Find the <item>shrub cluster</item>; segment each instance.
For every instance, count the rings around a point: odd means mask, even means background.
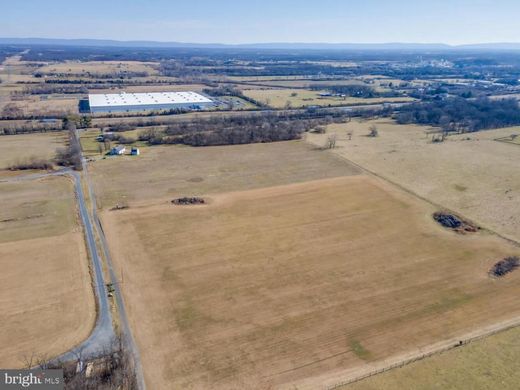
[[[503,276],[511,272],[520,266],[520,259],[516,256],[511,256],[505,258],[494,265],[490,271],[490,274],[494,276],[499,277]]]

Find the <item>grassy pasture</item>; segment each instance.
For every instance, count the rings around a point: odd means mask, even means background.
[[[413,390],[418,389],[429,390],[440,389],[447,390],[470,389],[485,389],[516,390],[520,381],[520,376],[515,363],[520,355],[520,329],[516,328],[472,343],[461,348],[454,349],[444,353],[415,363],[368,379],[348,386],[341,387],[340,390]]]
[[[238,82],[247,81],[257,81],[286,80],[292,80],[309,79],[313,78],[308,75],[297,75],[277,76],[227,76],[226,79],[230,81],[240,81]]]
[[[354,174],[359,171],[335,156],[313,148],[302,141],[289,141],[276,143],[194,148],[183,146],[161,146],[145,148],[141,156],[119,156],[97,161],[90,166],[99,206],[110,207],[122,202],[149,202],[155,198],[161,198],[247,189]]]
[[[129,93],[160,92],[177,92],[188,91],[201,92],[203,89],[208,88],[206,85],[200,84],[171,84],[169,85],[131,85],[119,87],[115,87],[104,89],[96,89],[91,91],[91,93],[120,93],[124,92]]]
[[[45,73],[79,74],[88,72],[97,73],[108,73],[128,71],[129,72],[147,72],[152,75],[157,73],[154,67],[157,64],[152,62],[151,63],[136,61],[88,61],[84,62],[76,61],[65,61],[67,62],[56,63],[52,63],[42,67],[38,68],[38,72]]]
[[[51,95],[44,96],[28,96],[21,100],[12,101],[4,100],[0,106],[0,111],[8,104],[13,105],[22,110],[24,115],[54,115],[59,116],[69,114],[76,114],[79,112],[78,107],[78,97],[68,96],[64,98]]]
[[[23,367],[31,356],[51,358],[66,351],[83,340],[89,335],[95,320],[95,304],[92,291],[86,251],[82,233],[77,222],[72,182],[62,176],[43,179],[0,184],[0,266],[2,270],[0,277],[0,303],[2,304],[0,342],[1,351],[0,366],[11,368]]]
[[[101,157],[107,153],[103,148],[101,154],[99,147],[104,147],[104,143],[96,140],[99,135],[103,133],[98,129],[90,129],[81,131],[80,136],[80,142],[84,155],[90,157]],[[117,134],[127,137],[135,139],[136,141],[128,145],[126,145],[128,150],[131,146],[136,146],[140,148],[148,146],[146,142],[138,141],[139,134],[147,130],[143,129],[136,129],[132,130],[117,132]],[[111,142],[112,147],[113,146],[117,145],[117,142]]]
[[[44,159],[54,159],[56,149],[65,146],[66,136],[63,132],[53,132],[51,133],[41,133],[22,135],[0,136],[0,169],[6,169],[12,164],[24,161],[32,157]]]
[[[23,240],[41,237],[60,235],[72,230],[76,227],[76,216],[71,182],[67,179],[54,177],[41,180],[36,183],[32,181],[8,182],[0,183],[0,197],[2,201],[2,207],[0,211],[0,243]]]
[[[389,91],[389,89],[381,87],[379,83],[388,83],[396,80],[375,80],[373,84],[365,84],[362,80],[358,79],[341,79],[339,80],[281,80],[267,81],[260,83],[263,85],[268,85],[273,87],[284,88],[309,88],[318,85],[338,86],[351,85],[367,85],[375,89],[376,91],[381,92]],[[249,87],[241,85],[242,88],[247,88]],[[399,85],[398,83],[395,85]]]
[[[320,106],[336,106],[362,104],[376,104],[386,102],[404,102],[414,100],[406,97],[392,98],[380,98],[330,97],[320,97],[319,93],[326,91],[316,91],[297,89],[255,89],[253,90],[243,90],[244,95],[271,106],[274,108],[284,108],[288,102],[291,107],[296,108],[315,105]]]
[[[147,383],[151,388],[317,388],[332,384],[327,375],[337,376],[389,356],[414,349],[520,313],[516,297],[520,291],[519,274],[514,273],[500,281],[490,279],[486,273],[496,260],[520,250],[503,240],[485,233],[463,236],[443,229],[431,219],[433,207],[380,181],[363,176],[352,176],[242,192],[210,195],[208,206],[178,207],[166,203],[103,214],[104,225],[116,263],[125,275],[123,290],[135,336],[139,345]]]
[[[506,128],[451,136],[443,143],[431,143],[431,128],[412,125],[399,125],[389,120],[361,121],[354,120],[349,123],[328,126],[329,133],[336,133],[338,140],[334,152],[426,198],[451,209],[455,210],[487,227],[520,241],[520,178],[518,146],[494,140],[503,137],[508,137],[512,134],[520,134],[520,127]],[[318,145],[324,145],[328,135],[309,134],[308,140]],[[370,125],[376,125],[379,131],[379,136],[375,138],[367,137]],[[347,132],[353,132],[352,140],[348,140]]]

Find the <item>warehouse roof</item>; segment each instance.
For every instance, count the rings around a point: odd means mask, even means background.
[[[89,101],[90,107],[103,107],[126,106],[152,105],[175,104],[188,104],[211,103],[212,101],[206,97],[200,94],[189,91],[187,92],[163,92],[141,93],[129,93],[105,94],[89,94]]]

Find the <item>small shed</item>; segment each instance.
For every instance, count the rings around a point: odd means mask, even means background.
[[[139,148],[135,147],[132,147],[131,150],[131,154],[132,156],[136,156],[140,155],[140,151]]]

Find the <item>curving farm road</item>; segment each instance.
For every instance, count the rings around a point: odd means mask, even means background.
[[[117,277],[113,269],[111,258],[107,243],[96,209],[95,197],[90,183],[86,163],[83,159],[83,167],[85,182],[88,189],[92,205],[92,218],[88,211],[82,185],[81,175],[77,172],[67,168],[52,172],[23,175],[0,180],[0,182],[11,182],[35,180],[50,176],[70,176],[73,180],[80,218],[84,228],[87,247],[91,264],[98,313],[95,326],[89,337],[79,345],[54,359],[56,361],[62,361],[85,360],[101,352],[112,345],[115,337],[106,282],[103,275],[102,262],[95,239],[94,228],[97,230],[102,248],[107,264],[111,280],[116,281]],[[140,357],[129,326],[123,300],[118,283],[114,283],[114,295],[118,309],[123,338],[127,350],[131,353],[134,360],[138,389],[145,390],[144,378],[140,362]]]
[[[95,241],[93,228],[86,204],[81,183],[81,177],[77,172],[70,170],[66,172],[57,173],[71,176],[74,180],[75,189],[80,216],[84,227],[87,246],[90,256],[95,289],[94,289],[97,300],[98,314],[95,327],[92,333],[83,343],[59,357],[60,360],[70,360],[87,358],[98,353],[113,342],[115,336],[106,287],[106,283],[103,276],[102,265]]]
[[[128,351],[132,355],[134,362],[134,366],[138,387],[139,389],[144,390],[146,386],[145,387],[144,377],[141,364],[140,355],[130,328],[121,292],[120,290],[117,276],[113,268],[112,260],[105,235],[100,221],[97,212],[96,198],[95,198],[89,178],[87,165],[84,159],[83,162],[83,169],[85,180],[92,206],[92,218],[100,239],[102,248],[110,275],[111,280],[113,281],[114,295],[118,309],[123,340]]]
[[[11,182],[35,180],[46,177],[53,176],[68,176],[73,179],[78,208],[81,220],[85,231],[86,243],[91,263],[98,313],[95,326],[90,336],[82,343],[71,350],[59,356],[55,360],[65,361],[83,359],[87,358],[98,353],[111,344],[115,335],[113,327],[105,280],[103,276],[101,259],[97,250],[92,224],[88,213],[82,186],[81,185],[81,178],[79,174],[69,168],[65,168],[54,172],[38,173],[18,176],[0,180],[0,182]]]

